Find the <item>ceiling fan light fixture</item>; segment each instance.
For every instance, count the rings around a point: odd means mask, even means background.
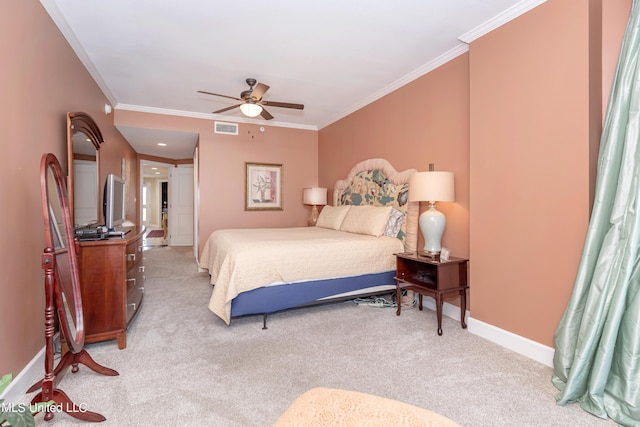
[[[240,105],[241,112],[246,116],[249,117],[255,117],[261,114],[261,113],[263,109],[261,105],[249,102],[245,103]]]

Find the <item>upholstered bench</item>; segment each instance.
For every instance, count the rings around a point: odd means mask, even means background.
[[[358,392],[326,388],[313,388],[297,398],[276,423],[275,427],[336,426],[369,426],[392,427],[400,426],[415,427],[460,427],[458,424],[445,417],[431,411],[394,400]]]

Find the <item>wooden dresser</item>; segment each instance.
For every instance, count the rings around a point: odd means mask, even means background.
[[[117,339],[118,349],[126,348],[126,336],[127,328],[138,312],[144,295],[144,274],[142,237],[144,232],[144,227],[123,227],[131,230],[122,237],[114,237],[104,240],[79,242],[78,260],[86,336],[85,342],[89,343],[113,339]]]

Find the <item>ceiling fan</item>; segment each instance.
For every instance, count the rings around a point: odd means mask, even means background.
[[[223,97],[243,102],[241,103],[212,112],[215,114],[222,113],[237,107],[239,107],[244,115],[250,117],[255,117],[259,115],[266,120],[270,120],[274,118],[263,106],[270,106],[303,110],[305,105],[299,104],[263,100],[264,93],[271,87],[261,83],[257,83],[256,79],[247,77],[246,82],[250,88],[240,93],[240,98],[204,91],[196,91],[199,93]]]

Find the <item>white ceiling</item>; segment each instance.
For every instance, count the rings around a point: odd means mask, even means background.
[[[194,148],[198,140],[198,133],[152,129],[148,129],[124,126],[118,126],[118,129],[125,139],[131,143],[139,154],[143,154],[162,157],[170,159],[188,159],[193,157]]]
[[[166,180],[168,179],[169,173],[170,165],[164,165],[154,162],[143,162],[142,172],[143,174],[143,178],[148,178]]]
[[[248,88],[244,80],[250,77],[270,86],[264,100],[305,104],[304,111],[269,106],[268,110],[275,118],[268,124],[309,129],[320,129],[413,80],[466,51],[470,41],[540,4],[547,0],[335,0],[310,1],[290,0],[107,0],[40,0],[79,57],[115,108],[221,120],[262,123],[262,119],[245,119],[237,108],[218,116],[210,112],[239,103],[235,100],[196,93],[201,90],[237,97]],[[132,127],[120,130],[137,152],[164,156],[152,138],[163,137],[188,146],[186,151],[176,148],[165,149],[168,158],[190,158],[196,141],[193,135],[176,132],[148,134]]]

